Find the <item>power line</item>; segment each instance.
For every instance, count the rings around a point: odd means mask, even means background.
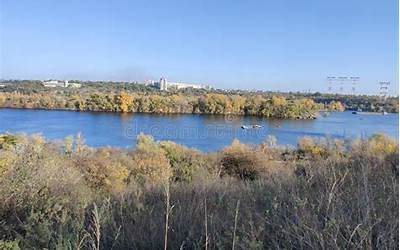
[[[379,90],[379,94],[381,98],[382,98],[385,102],[388,96],[389,90],[389,88],[390,82],[388,81],[380,81],[379,84],[380,85]]]
[[[360,79],[360,77],[353,76],[347,77],[349,76],[329,76],[327,77],[328,87],[328,93],[333,93],[333,88],[334,84],[337,84],[339,86],[339,90],[338,92],[342,94],[345,94],[345,90],[347,85],[346,83],[350,82],[351,84],[351,89],[350,93],[354,95],[356,94],[356,86]]]

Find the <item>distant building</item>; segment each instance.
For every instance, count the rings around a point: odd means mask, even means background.
[[[64,83],[64,87],[79,88],[81,87],[81,84],[77,83],[69,82],[68,81],[67,79]]]
[[[45,81],[42,83],[44,87],[63,87],[80,88],[81,86],[81,84],[77,83],[71,83],[67,80],[63,81],[53,80],[48,80],[50,81]]]
[[[207,85],[195,84],[176,82],[170,82],[166,80],[166,79],[162,77],[158,82],[152,81],[152,85],[160,89],[161,90],[167,91],[167,90],[172,88],[181,89],[185,88],[204,89],[209,89],[211,88]],[[148,84],[151,81],[147,81]]]
[[[44,87],[63,87],[64,85],[64,83],[62,83],[56,80],[48,80],[50,81],[45,81],[42,83]]]

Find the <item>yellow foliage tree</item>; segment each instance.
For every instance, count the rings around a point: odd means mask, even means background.
[[[168,181],[172,174],[170,163],[165,155],[164,151],[160,148],[158,144],[154,142],[152,137],[140,134],[137,139],[137,149],[133,157],[133,166],[130,170],[133,178],[136,179],[148,181],[155,183],[164,183]]]
[[[344,111],[345,109],[345,108],[341,102],[337,101],[331,101],[328,106],[328,109],[332,111]]]
[[[238,114],[242,114],[244,110],[245,102],[246,104],[246,99],[244,97],[237,95],[235,95],[231,97],[232,103],[232,109],[233,113]]]
[[[285,106],[287,103],[287,101],[285,97],[279,96],[273,96],[271,101],[273,106]]]
[[[118,95],[117,96],[117,101],[118,109],[122,112],[128,112],[130,109],[131,104],[132,106],[133,101],[133,97],[127,93],[126,92],[122,92]]]
[[[301,103],[305,108],[310,109],[314,109],[316,104],[315,103],[312,99],[306,98],[302,99],[301,98]]]

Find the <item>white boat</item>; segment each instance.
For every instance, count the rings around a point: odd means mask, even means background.
[[[255,124],[251,125],[242,125],[241,128],[244,129],[256,129],[261,128],[261,125]]]

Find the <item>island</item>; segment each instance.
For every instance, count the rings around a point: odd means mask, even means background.
[[[320,111],[343,111],[350,108],[358,107],[359,99],[356,104],[346,102],[347,99],[342,96],[325,95],[317,93],[312,94],[298,93],[281,93],[265,91],[223,90],[188,87],[179,89],[170,87],[167,91],[148,84],[116,82],[85,82],[77,81],[59,84],[55,82],[46,83],[30,80],[32,81],[8,81],[0,87],[0,107],[8,108],[63,110],[109,112],[130,112],[168,114],[206,114],[239,115],[261,116],[269,118],[286,119],[314,119],[318,116]],[[379,104],[375,99],[368,97],[360,97],[362,103],[371,108],[374,103],[377,108],[386,110],[390,112],[398,112],[398,103],[394,102]]]

